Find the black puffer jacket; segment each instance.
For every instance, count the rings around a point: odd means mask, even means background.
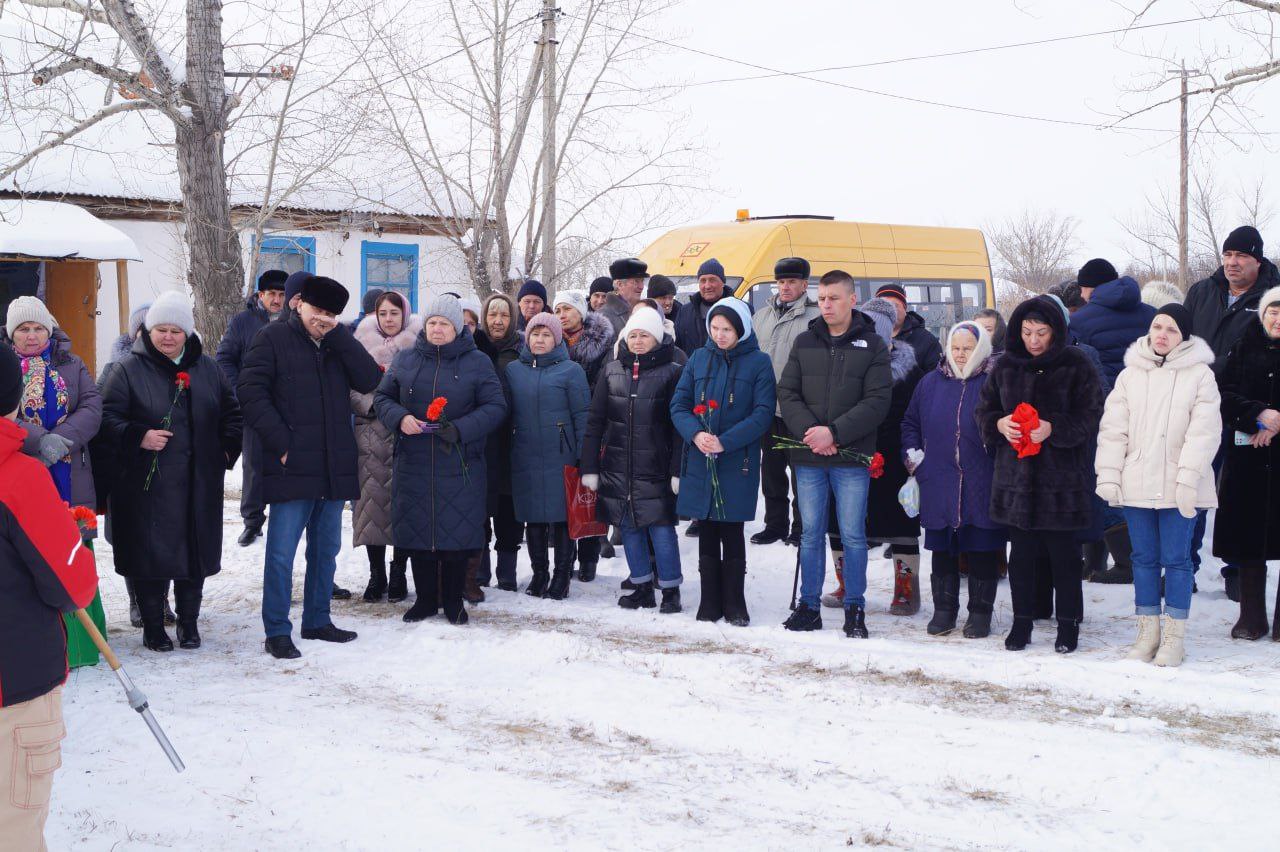
[[[377,389],[374,406],[380,420],[396,437],[393,471],[393,539],[396,547],[424,551],[469,551],[483,548],[487,482],[485,449],[487,437],[506,420],[508,409],[500,383],[489,358],[478,350],[471,335],[463,334],[444,346],[436,346],[420,336],[413,349],[399,353]],[[443,418],[456,427],[461,442],[447,446],[436,434],[404,435],[399,425],[407,414],[426,421],[428,407],[438,396],[448,399]]]
[[[985,445],[996,448],[991,501],[991,517],[996,523],[1024,530],[1072,531],[1089,528],[1093,509],[1094,471],[1094,449],[1103,403],[1097,371],[1086,355],[1070,344],[1065,319],[1059,306],[1047,297],[1036,297],[1017,306],[1010,319],[1006,350],[993,367],[975,413]],[[1042,420],[1051,423],[1051,433],[1037,454],[1020,460],[1011,444],[997,431],[996,423],[1024,402],[1034,407]],[[1054,339],[1046,352],[1033,358],[1027,351],[1021,337],[1022,320],[1033,308],[1049,320]]]
[[[925,327],[923,318],[914,311],[907,311],[903,325],[894,339],[909,344],[915,352],[917,364],[923,373],[928,373],[936,369],[942,357],[941,343],[936,336]]]
[[[496,342],[482,329],[477,329],[474,338],[477,348],[491,359],[503,390],[508,409],[502,423],[488,437],[485,451],[487,478],[487,499],[488,515],[493,516],[498,510],[497,498],[501,495],[512,496],[511,457],[512,430],[510,423],[511,396],[506,377],[506,367],[517,360],[523,343],[523,333],[513,328],[506,338]]]
[[[135,342],[132,353],[114,365],[104,389],[103,438],[116,453],[121,466],[108,498],[117,573],[136,579],[198,579],[218,573],[221,566],[224,477],[241,451],[242,424],[240,408],[227,380],[213,359],[203,355],[199,337],[191,335],[178,365],[160,353],[145,333]],[[141,449],[141,441],[147,430],[158,429],[173,403],[172,438],[159,454]],[[190,375],[190,388],[176,395],[176,375],[182,370]],[[154,459],[159,463],[148,489],[146,481]]]
[[[338,325],[316,345],[295,313],[262,329],[255,337],[244,361],[237,390],[247,426],[255,431],[262,444],[263,496],[266,504],[304,499],[353,500],[359,497],[358,454],[350,411],[350,392],[369,393],[377,387],[381,373],[375,360],[353,336],[347,325]],[[280,462],[287,452],[287,465]]]
[[[1220,374],[1225,366],[1228,354],[1234,345],[1241,340],[1249,326],[1258,322],[1258,301],[1269,288],[1280,286],[1280,270],[1269,260],[1265,259],[1261,262],[1258,278],[1254,286],[1229,307],[1227,303],[1229,289],[1227,280],[1221,267],[1211,276],[1196,283],[1189,289],[1184,304],[1193,315],[1195,334],[1208,342],[1215,355],[1213,367],[1215,374]]]
[[[692,293],[687,303],[681,306],[681,310],[673,321],[676,334],[676,345],[686,353],[693,353],[703,346],[707,338],[706,319],[707,313],[712,305],[721,299],[733,296],[734,292],[730,287],[725,286],[720,296],[710,302],[705,301],[699,292]]]
[[[669,338],[661,346],[642,356],[634,356],[624,344],[619,348],[618,359],[608,363],[594,389],[580,463],[581,474],[599,474],[597,509],[597,519],[616,526],[625,522],[638,528],[676,524],[676,497],[669,482],[678,475],[683,442],[671,422],[670,403],[683,368],[672,360],[676,350]]]
[[[789,432],[799,440],[813,426],[831,427],[837,445],[871,457],[876,450],[877,433],[889,410],[892,388],[889,349],[875,332],[874,323],[864,314],[854,310],[850,328],[838,338],[832,338],[825,320],[819,315],[795,341],[777,389],[780,410]],[[818,456],[806,449],[789,451],[793,464],[821,466],[851,466],[858,463],[838,455]]]
[[[1214,528],[1213,552],[1218,558],[1235,561],[1280,559],[1280,439],[1266,447],[1236,446],[1233,438],[1227,445],[1219,487],[1219,505]],[[1254,320],[1244,329],[1241,340],[1232,350],[1219,377],[1223,423],[1226,429],[1252,435],[1256,433],[1258,415],[1265,409],[1280,409],[1280,342],[1269,339],[1255,313],[1250,313]]]

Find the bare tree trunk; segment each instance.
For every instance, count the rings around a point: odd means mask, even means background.
[[[187,29],[186,88],[192,113],[190,127],[176,126],[177,163],[184,203],[185,239],[189,254],[189,278],[194,297],[196,326],[207,349],[215,347],[225,330],[227,321],[239,309],[244,278],[239,239],[231,220],[223,149],[231,98],[225,87],[221,23],[222,0],[187,0]]]

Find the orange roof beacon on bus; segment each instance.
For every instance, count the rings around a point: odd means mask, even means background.
[[[773,293],[773,264],[782,257],[801,256],[811,262],[810,288],[815,291],[818,278],[832,269],[843,269],[857,280],[859,303],[871,299],[878,286],[889,281],[904,285],[913,309],[923,315],[926,325],[938,335],[957,320],[971,317],[977,310],[995,305],[987,246],[981,230],[839,221],[830,217],[802,215],[751,217],[748,210],[739,210],[736,221],[702,224],[673,229],[648,246],[639,257],[647,262],[650,274],[663,274],[673,279],[682,294],[696,289],[696,270],[703,261],[715,257],[725,268],[729,286],[758,309]]]

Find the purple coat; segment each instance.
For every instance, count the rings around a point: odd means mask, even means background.
[[[1002,526],[991,519],[989,513],[994,465],[994,447],[985,447],[975,416],[975,411],[995,358],[988,359],[976,373],[964,381],[956,378],[945,357],[937,368],[919,381],[902,422],[902,445],[904,454],[908,449],[923,449],[926,458],[914,472],[920,489],[920,525],[926,529],[956,529],[968,525],[997,530]]]
[[[96,507],[96,497],[88,444],[97,433],[101,422],[103,406],[102,397],[84,362],[71,352],[72,342],[60,328],[54,328],[52,335],[53,346],[51,364],[63,377],[68,387],[67,418],[52,431],[72,442],[70,471],[72,506]],[[47,432],[40,424],[18,423],[28,433],[22,451],[28,455],[37,458],[39,441]],[[0,344],[12,347],[12,342],[0,331]]]

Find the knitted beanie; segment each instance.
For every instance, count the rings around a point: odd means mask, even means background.
[[[423,313],[424,322],[433,317],[440,317],[449,321],[457,333],[461,333],[464,324],[461,304],[458,298],[450,294],[442,294],[434,298]]]
[[[144,325],[149,330],[161,325],[170,325],[178,327],[187,335],[193,334],[195,330],[194,319],[191,301],[184,291],[166,290],[155,299],[147,313]]]
[[[536,315],[527,322],[525,329],[525,340],[527,344],[533,331],[538,328],[547,328],[552,334],[556,347],[563,342],[563,328],[559,319],[556,315],[543,312]]]
[[[5,329],[11,340],[17,328],[24,323],[33,322],[42,325],[52,334],[53,329],[57,327],[57,323],[45,304],[35,296],[19,296],[10,303],[6,319]]]

